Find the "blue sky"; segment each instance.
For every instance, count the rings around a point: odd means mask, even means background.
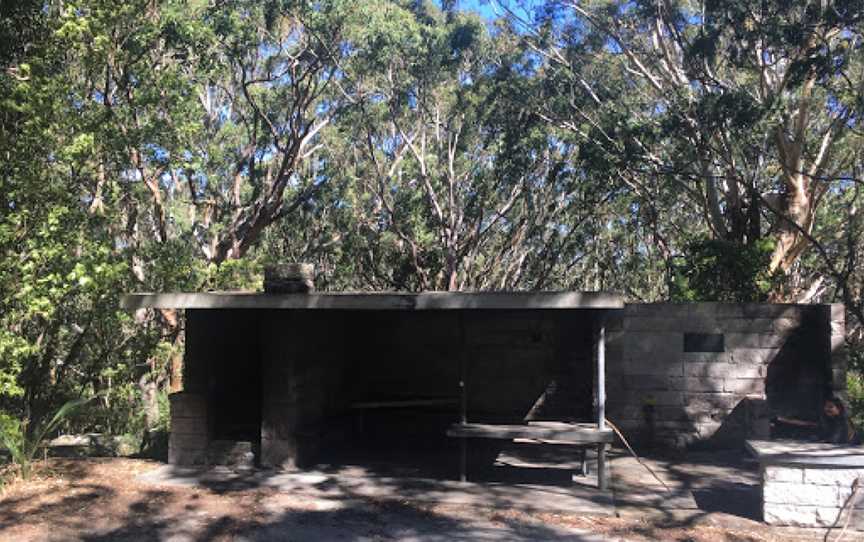
[[[500,7],[495,7],[496,0],[461,0],[457,0],[458,7],[461,9],[475,11],[479,13],[485,18],[490,19],[501,13]],[[530,14],[526,14],[524,10],[520,9],[520,5],[524,5],[532,9],[542,3],[542,0],[497,0],[501,4],[506,5],[520,15],[529,18]],[[440,5],[440,0],[436,0]]]

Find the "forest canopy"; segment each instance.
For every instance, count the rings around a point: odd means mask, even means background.
[[[415,0],[127,0],[21,0],[0,5],[0,410],[18,419],[40,421],[71,397],[96,397],[71,423],[75,429],[119,433],[157,429],[165,392],[180,385],[183,320],[173,311],[122,313],[117,302],[122,292],[260,288],[263,265],[286,262],[314,262],[318,290],[613,290],[632,300],[843,302],[849,313],[849,341],[861,343],[864,240],[859,212],[864,142],[864,13],[858,0],[759,2],[752,1],[594,0],[442,2]]]

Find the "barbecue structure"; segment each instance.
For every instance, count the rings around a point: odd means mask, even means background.
[[[556,450],[585,472],[584,450],[596,451],[598,486],[607,487],[606,449],[613,439],[607,416],[634,441],[648,445],[733,444],[770,437],[769,418],[778,413],[795,416],[817,411],[825,393],[842,394],[845,381],[844,321],[841,305],[699,304],[625,304],[619,295],[598,292],[261,293],[200,293],[129,294],[121,302],[126,309],[167,308],[185,310],[186,331],[183,390],[171,396],[171,464],[229,464],[291,469],[323,464],[367,464],[391,474],[481,479],[509,444]]]

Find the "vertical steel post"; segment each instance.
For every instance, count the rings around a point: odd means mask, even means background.
[[[605,329],[604,314],[601,312],[598,317],[598,326],[596,340],[596,395],[597,403],[596,407],[597,417],[597,424],[598,430],[602,431],[606,429],[605,410]],[[604,492],[608,487],[608,477],[606,461],[606,443],[600,443],[597,448],[598,464],[598,488]]]
[[[605,381],[605,325],[602,314],[599,318],[598,325],[596,349],[596,386],[597,408],[597,423],[600,430],[606,429],[605,414],[605,402],[606,398]]]
[[[459,338],[460,378],[460,423],[467,424],[467,344],[464,319],[464,311],[460,311],[458,315]],[[467,438],[462,437],[460,440],[460,482],[467,482]]]

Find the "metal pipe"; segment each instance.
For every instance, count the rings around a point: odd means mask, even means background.
[[[596,350],[596,375],[597,419],[598,429],[603,430],[606,428],[605,417],[605,402],[606,398],[605,381],[605,326],[602,315],[599,317]]]

